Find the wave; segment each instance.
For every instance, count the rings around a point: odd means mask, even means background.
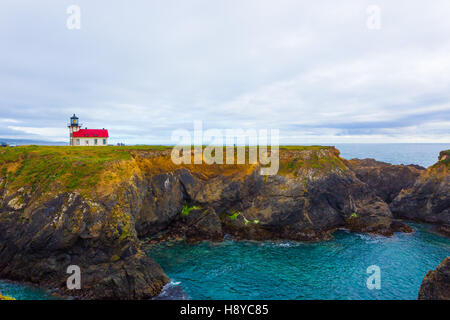
[[[189,296],[186,293],[182,288],[181,286],[181,282],[179,281],[170,280],[163,288],[160,294],[152,299],[153,300],[189,300]]]

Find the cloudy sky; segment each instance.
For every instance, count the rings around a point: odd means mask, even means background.
[[[159,144],[170,143],[172,131],[182,128],[192,130],[194,120],[202,120],[205,128],[280,129],[281,143],[398,142],[450,142],[450,2],[446,0],[377,0],[311,1],[291,0],[154,0],[150,1],[62,0],[1,0],[0,8],[0,138],[11,138],[68,141],[68,118],[75,112],[83,125],[92,128],[109,128],[112,142]],[[74,3],[81,9],[81,30],[67,29],[67,8]],[[373,11],[367,11],[369,5],[376,5],[381,11],[380,29],[369,28]]]

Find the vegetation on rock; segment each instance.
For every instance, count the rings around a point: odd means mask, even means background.
[[[0,292],[0,300],[17,300],[13,298],[8,296],[3,296]]]
[[[184,217],[188,216],[192,210],[198,210],[202,208],[199,206],[192,206],[184,205],[181,212],[181,216]]]

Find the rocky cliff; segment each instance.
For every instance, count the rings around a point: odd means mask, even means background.
[[[389,204],[392,202],[403,189],[407,189],[412,187],[418,178],[425,170],[425,168],[415,165],[392,165],[388,163],[377,161],[373,159],[352,159],[347,162],[347,164],[356,174],[357,178],[366,183],[371,187],[382,200]]]
[[[448,257],[442,261],[442,262],[436,269],[428,272],[424,278],[419,291],[418,298],[420,300],[450,300],[450,257]]]
[[[139,236],[166,237],[171,234],[184,236],[191,241],[206,239],[219,240],[226,233],[241,239],[272,239],[317,240],[328,238],[330,232],[339,227],[346,227],[352,230],[392,235],[392,215],[387,205],[364,183],[357,179],[353,171],[346,167],[335,148],[312,147],[297,150],[280,150],[280,174],[273,176],[263,176],[259,174],[259,166],[233,166],[229,168],[218,166],[196,166],[176,168],[151,174],[146,176],[150,191],[145,197],[142,209],[137,217],[136,226]],[[162,168],[157,164],[170,162],[168,155],[156,158],[148,158],[141,154],[135,159],[144,172],[150,172],[152,168]]]
[[[399,194],[392,202],[390,206],[395,217],[436,224],[437,230],[450,236],[450,177],[449,173],[450,163],[450,150],[440,152],[437,163],[430,167],[419,176],[412,186],[403,189]]]
[[[31,146],[5,149],[0,151],[1,166],[0,193],[1,197],[0,226],[0,278],[31,282],[41,286],[59,289],[59,293],[85,298],[140,299],[155,296],[168,280],[162,269],[141,250],[133,222],[139,211],[139,173],[132,157],[128,151],[90,149],[78,150],[62,147],[39,147]],[[81,269],[82,289],[66,291],[67,269],[68,265],[78,265]]]
[[[191,242],[206,240],[220,241],[226,233],[238,239],[273,239],[316,240],[327,239],[336,228],[347,228],[353,231],[389,235],[398,230],[408,231],[408,227],[394,219],[387,202],[395,198],[394,203],[409,187],[413,195],[417,183],[414,179],[424,179],[423,169],[410,166],[400,170],[384,168],[378,172],[368,174],[367,164],[343,160],[334,147],[286,147],[280,149],[280,170],[276,176],[263,176],[259,174],[260,164],[200,165],[175,165],[170,158],[171,150],[163,147],[108,147],[98,148],[42,147],[31,146],[0,149],[0,278],[32,282],[50,288],[58,288],[59,293],[85,298],[143,299],[156,295],[168,280],[163,270],[143,253],[140,239],[162,240],[172,237],[183,238]],[[67,269],[68,265],[79,265],[82,272],[82,290],[66,290]],[[377,185],[393,184],[390,190],[377,190]],[[385,182],[372,183],[371,176],[377,176]]]

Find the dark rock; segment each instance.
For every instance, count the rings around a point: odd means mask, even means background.
[[[391,224],[391,229],[396,232],[411,233],[415,231],[408,225],[407,224],[397,220],[393,220]]]
[[[439,162],[424,171],[421,175],[411,187],[402,191],[393,201],[390,206],[395,217],[429,223],[438,225],[440,229],[444,231],[450,229],[450,176],[448,172],[449,165],[446,160],[445,153],[441,153]]]
[[[404,189],[411,188],[425,168],[415,165],[393,165],[383,162],[377,161],[373,159],[352,159],[347,162],[349,166],[356,174],[357,178],[370,186],[382,200],[390,204],[396,196]]]
[[[418,298],[420,300],[450,300],[450,257],[446,257],[442,262],[436,269],[428,272],[425,276],[423,280],[419,291]]]
[[[215,241],[219,241],[223,240],[223,235],[221,222],[213,208],[203,208],[199,206],[192,206],[193,209],[183,216],[182,213],[175,219],[167,230],[166,233],[170,235],[174,238],[183,238],[190,243],[196,243],[204,240]]]
[[[440,234],[445,236],[450,237],[450,225],[435,225],[434,228],[435,231]]]
[[[139,242],[134,232],[132,210],[128,212],[126,208],[113,214],[107,214],[105,208],[98,204],[89,203],[78,193],[61,193],[57,197],[42,203],[38,201],[32,202],[18,212],[11,212],[6,200],[0,216],[0,277],[20,281],[26,281],[46,287],[57,288],[60,294],[90,299],[136,299],[149,298],[157,294],[168,280],[161,268],[141,251]],[[81,271],[81,290],[70,290],[66,289],[67,269],[68,265],[78,265]]]

